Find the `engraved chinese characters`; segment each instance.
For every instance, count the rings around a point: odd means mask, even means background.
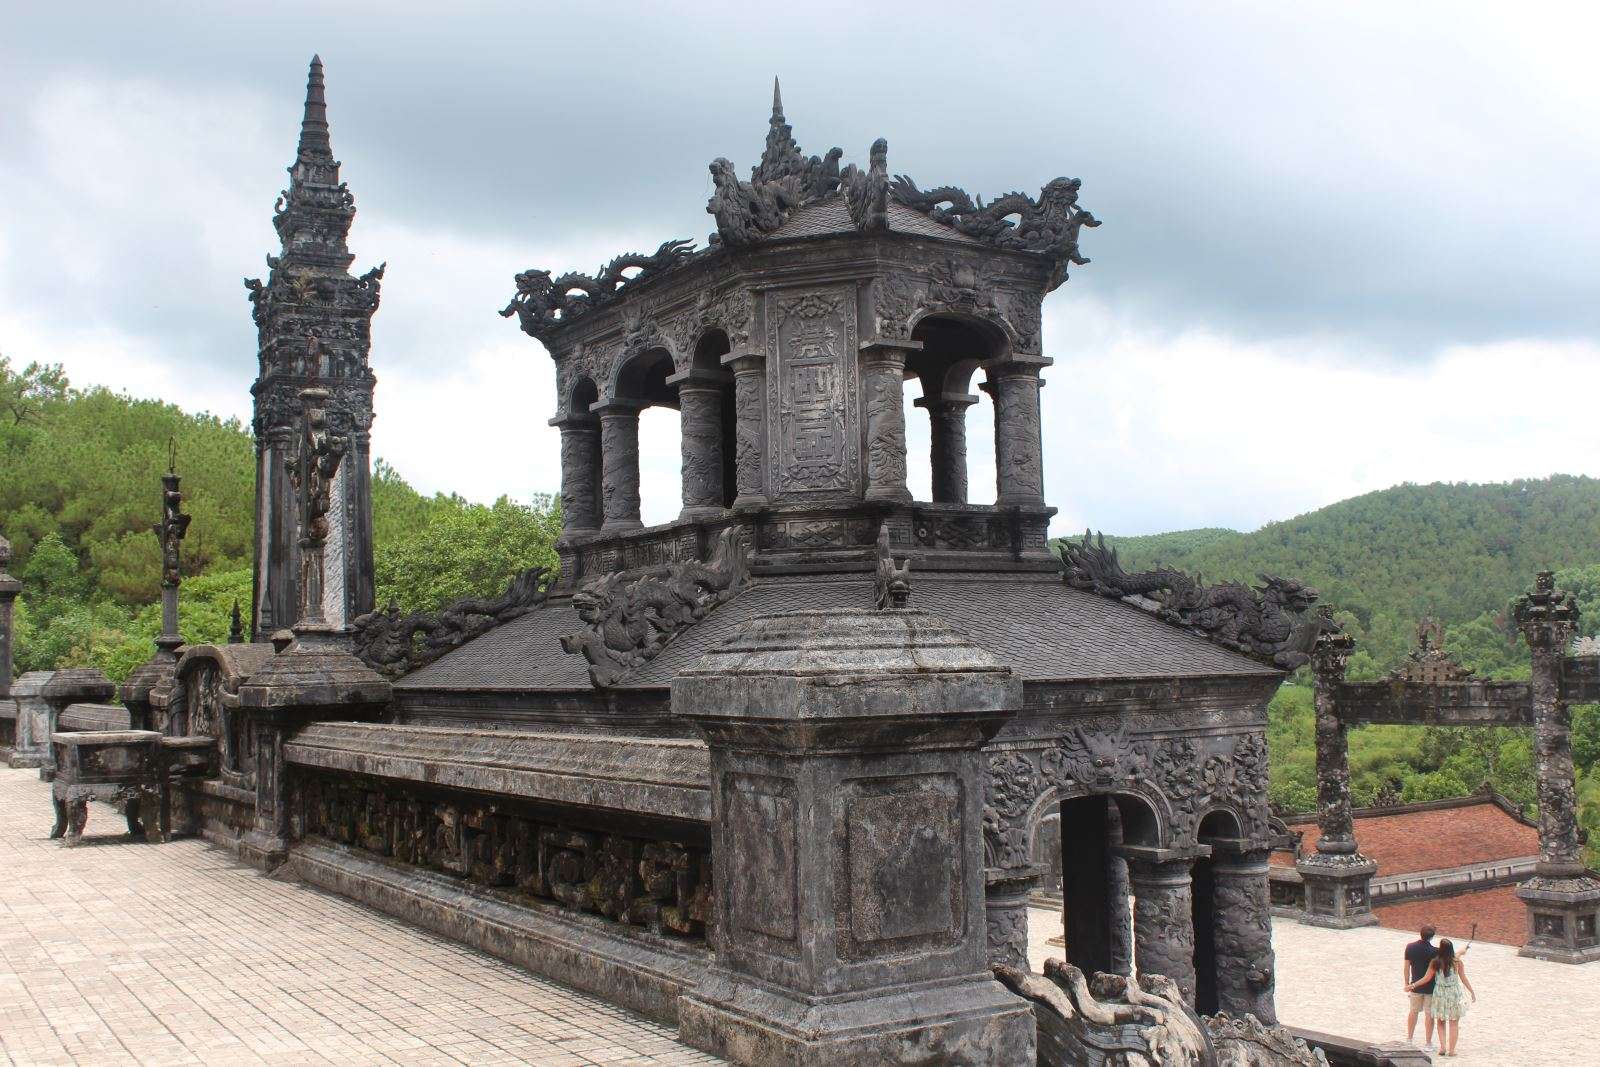
[[[853,493],[858,489],[859,430],[856,399],[851,385],[856,344],[854,295],[848,289],[836,287],[769,294],[767,311],[768,351],[777,353],[777,372],[769,375],[769,410],[775,432],[771,482],[779,495],[822,492]]]

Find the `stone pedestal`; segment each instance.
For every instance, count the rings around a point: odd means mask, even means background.
[[[756,508],[766,505],[764,474],[767,440],[765,386],[765,356],[759,353],[735,352],[722,357],[721,364],[733,372],[735,380],[735,471],[736,493],[733,508]]]
[[[240,840],[241,857],[263,870],[272,870],[286,860],[290,844],[290,794],[285,767],[283,744],[304,724],[320,720],[359,720],[375,718],[389,704],[391,685],[349,652],[343,634],[328,625],[302,624],[296,628],[294,642],[253,673],[239,691],[240,706],[246,711],[255,742],[256,806],[253,828]]]
[[[596,405],[592,408],[600,417],[601,438],[603,530],[614,531],[641,528],[638,442],[639,404],[628,402],[615,401]]]
[[[1340,929],[1376,925],[1379,919],[1372,913],[1370,885],[1378,864],[1358,853],[1336,854],[1317,852],[1297,860],[1296,868],[1304,883],[1305,908],[1301,921],[1309,925]]]
[[[42,748],[39,757],[40,779],[51,781],[55,770],[55,758],[51,740],[55,734],[60,715],[73,703],[93,703],[107,701],[116,695],[116,686],[97,668],[67,668],[51,672],[49,679],[39,689],[38,699],[43,703],[43,721],[36,724],[35,739]]]
[[[1034,1060],[1034,1022],[1028,1007],[992,979],[985,942],[981,746],[1022,701],[1020,679],[938,619],[914,610],[811,612],[757,617],[673,679],[673,712],[696,725],[710,748],[713,794],[714,960],[701,986],[678,1002],[681,1038],[741,1064],[1028,1064]]]
[[[1134,901],[1133,918],[1135,967],[1140,974],[1162,974],[1172,979],[1182,992],[1186,1002],[1193,1006],[1196,987],[1194,955],[1195,941],[1191,868],[1197,854],[1178,850],[1124,845],[1119,850],[1127,860]]]
[[[1519,955],[1558,962],[1577,964],[1600,961],[1600,879],[1580,867],[1575,870],[1540,872],[1517,888],[1517,894],[1529,912],[1528,941],[1519,951]]]
[[[727,373],[697,369],[668,376],[667,385],[677,385],[680,405],[681,478],[683,508],[679,518],[684,520],[719,517],[724,508],[723,389],[731,377]]]
[[[965,504],[968,498],[966,416],[968,408],[979,400],[977,396],[965,394],[943,394],[920,397],[913,404],[928,411],[930,420],[931,492],[933,502]]]
[[[16,716],[14,738],[8,764],[14,768],[27,768],[40,767],[47,757],[50,733],[49,708],[42,696],[42,689],[55,673],[51,671],[29,671],[17,678],[10,686],[10,696],[16,707]]]

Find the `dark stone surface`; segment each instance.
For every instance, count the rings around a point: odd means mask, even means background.
[[[1011,1064],[1033,1058],[1032,1022],[1025,1008],[987,976],[981,841],[979,746],[1021,702],[1021,685],[1010,671],[939,619],[916,610],[858,610],[758,616],[673,679],[673,714],[690,719],[708,740],[713,784],[713,865],[723,876],[715,893],[714,962],[699,988],[680,1002],[680,1031],[685,1041],[743,1063],[843,1064],[905,1061]]]

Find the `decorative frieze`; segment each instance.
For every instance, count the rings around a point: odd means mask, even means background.
[[[486,886],[673,936],[704,940],[711,915],[712,870],[706,845],[596,830],[560,818],[525,815],[495,803],[453,795],[425,794],[397,783],[311,774],[300,780],[299,835],[320,837],[409,865],[429,869]]]

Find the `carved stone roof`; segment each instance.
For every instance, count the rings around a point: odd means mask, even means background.
[[[1178,631],[1135,607],[1065,587],[1055,575],[1023,576],[920,574],[915,585],[914,604],[946,620],[1028,681],[1237,676],[1276,677],[1280,673],[1196,636]],[[561,598],[500,627],[396,682],[396,693],[461,690],[530,691],[592,691],[585,659],[561,651],[560,638],[582,626],[569,601]],[[756,614],[871,606],[875,590],[871,574],[765,577],[680,634],[658,656],[615,682],[615,689],[664,690],[676,674]]]
[[[782,226],[769,235],[769,240],[777,241],[826,236],[855,232],[856,228],[850,216],[846,200],[841,196],[833,196],[807,204],[795,210]],[[982,245],[980,241],[953,228],[934,221],[927,216],[898,204],[889,204],[887,210],[887,229],[891,232],[903,233],[973,245]]]
[[[1011,191],[986,202],[950,185],[922,189],[907,176],[888,174],[886,140],[880,139],[870,147],[868,167],[838,166],[843,151],[835,146],[822,156],[806,156],[794,140],[775,79],[772,111],[764,151],[745,182],[726,158],[710,164],[714,190],[706,209],[717,220],[709,249],[744,249],[772,242],[827,235],[899,233],[1039,256],[1051,266],[1048,290],[1065,280],[1069,264],[1088,264],[1077,248],[1080,229],[1101,225],[1093,215],[1078,205],[1079,180],[1059,177],[1046,184],[1037,196]],[[515,275],[516,293],[500,314],[517,317],[524,332],[539,339],[554,334],[582,317],[622,299],[631,286],[683,267],[708,253],[694,250],[693,240],[666,241],[653,253],[629,253],[615,258],[593,275],[533,268]]]

